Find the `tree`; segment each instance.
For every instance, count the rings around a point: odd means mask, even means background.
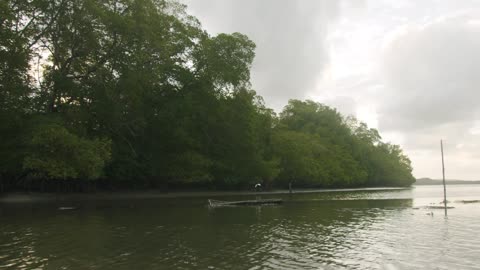
[[[404,155],[399,147],[383,143],[377,130],[368,128],[366,124],[360,123],[353,117],[344,118],[336,110],[324,105],[310,101],[291,100],[280,115],[279,123],[275,128],[276,140],[275,144],[276,154],[280,159],[282,171],[279,177],[280,182],[286,182],[295,181],[301,185],[314,186],[346,187],[350,186],[381,185],[410,185],[412,181],[411,168],[409,159]]]
[[[255,43],[242,33],[210,35],[202,28],[198,20],[186,13],[186,6],[174,1],[160,0],[36,0],[25,1],[7,0],[0,3],[0,140],[0,189],[6,177],[16,183],[20,179],[97,179],[105,185],[128,187],[169,187],[247,188],[260,181],[266,186],[281,185],[293,180],[299,185],[322,187],[338,187],[372,185],[405,185],[412,179],[410,162],[398,147],[383,143],[378,132],[353,118],[345,118],[333,108],[311,101],[291,100],[278,117],[251,88],[250,71],[255,54]]]
[[[29,151],[24,160],[23,165],[25,169],[31,171],[34,176],[39,178],[60,180],[61,179],[96,179],[103,176],[103,169],[105,165],[110,159],[110,141],[105,139],[94,139],[92,140],[81,138],[70,132],[62,126],[57,124],[46,124],[38,127],[32,135],[31,139],[28,143],[29,147]]]

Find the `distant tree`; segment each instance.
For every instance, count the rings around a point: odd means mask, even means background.
[[[399,147],[383,143],[377,130],[368,128],[366,124],[360,123],[353,117],[345,118],[334,109],[324,105],[310,101],[291,100],[280,115],[279,123],[275,129],[276,139],[275,147],[277,155],[281,161],[282,172],[279,177],[279,181],[283,182],[296,181],[309,186],[333,186],[338,187],[376,185],[391,185],[395,186],[408,185],[412,183],[411,167],[409,159],[401,151]]]

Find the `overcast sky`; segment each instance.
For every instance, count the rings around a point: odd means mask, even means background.
[[[256,55],[252,70],[252,83],[255,90],[263,96],[268,106],[280,111],[291,98],[312,99],[335,107],[345,114],[352,114],[372,127],[378,128],[384,140],[399,144],[411,159],[416,177],[441,178],[441,165],[439,141],[442,137],[445,143],[446,175],[450,179],[480,180],[480,58],[480,1],[400,0],[367,1],[357,0],[344,1],[326,0],[181,0],[188,6],[188,11],[199,19],[210,34],[238,32],[246,34],[257,44]]]

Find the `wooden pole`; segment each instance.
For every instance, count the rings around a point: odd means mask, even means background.
[[[444,192],[444,202],[445,216],[447,216],[447,207],[446,190],[445,174],[444,159],[443,146],[443,142],[441,139],[440,144],[441,142],[441,147],[442,165],[443,182]]]

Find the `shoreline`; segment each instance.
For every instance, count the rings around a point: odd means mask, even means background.
[[[276,190],[260,192],[248,191],[174,191],[170,192],[150,190],[144,191],[102,191],[94,193],[51,193],[29,192],[8,192],[0,195],[0,203],[23,203],[44,201],[46,202],[53,201],[76,200],[111,200],[134,199],[177,198],[202,198],[209,197],[232,196],[286,195],[290,194],[289,190]],[[379,187],[357,188],[308,189],[302,189],[294,190],[292,194],[302,194],[318,193],[341,192],[368,191],[378,191],[401,190],[412,189],[413,185],[409,187]]]

